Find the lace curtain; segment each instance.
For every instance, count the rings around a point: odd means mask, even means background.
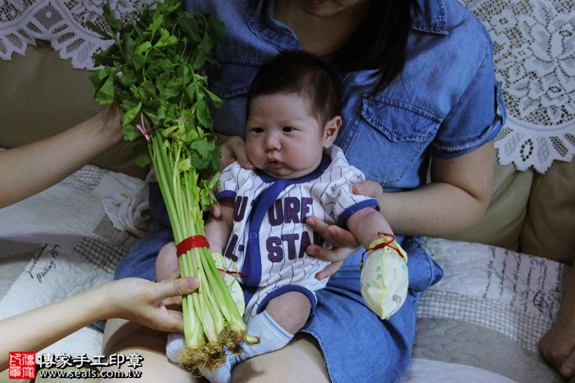
[[[495,142],[500,163],[504,165],[514,164],[519,171],[532,168],[544,174],[554,160],[571,161],[575,152],[575,6],[572,0],[461,0],[486,26],[494,42],[495,62],[498,79],[503,82],[505,100],[508,110],[508,120]],[[81,69],[93,69],[91,59],[93,52],[106,48],[108,43],[100,40],[98,35],[84,28],[85,21],[90,20],[103,27],[102,8],[103,0],[0,0],[0,58],[9,61],[13,53],[24,55],[27,45],[34,45],[36,39],[51,41],[53,47],[63,59],[70,59],[73,67]],[[117,16],[122,18],[154,0],[110,0],[111,6]]]
[[[24,55],[28,45],[35,45],[36,39],[50,41],[54,49],[59,52],[61,59],[70,59],[73,68],[93,70],[92,54],[109,46],[110,42],[101,40],[99,36],[85,27],[85,22],[90,20],[105,30],[105,24],[102,14],[102,7],[106,2],[110,3],[116,17],[124,19],[127,14],[135,14],[139,8],[155,0],[0,0],[0,59],[9,61],[13,53]]]
[[[462,0],[474,15],[484,23],[492,38],[494,45],[494,58],[498,79],[502,81],[505,102],[508,110],[508,120],[495,142],[500,164],[507,165],[513,163],[520,171],[531,167],[543,174],[554,160],[571,161],[575,153],[575,3],[571,0]]]

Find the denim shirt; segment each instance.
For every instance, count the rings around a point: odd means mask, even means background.
[[[388,191],[413,189],[425,183],[430,154],[446,159],[465,154],[494,139],[501,128],[505,115],[499,85],[495,78],[492,55],[492,44],[486,29],[456,0],[415,0],[412,7],[412,29],[408,40],[406,65],[401,75],[382,92],[372,95],[372,90],[378,80],[376,71],[366,70],[341,74],[343,83],[343,124],[335,144],[342,148],[351,164],[361,169],[367,178],[378,182]],[[226,23],[225,35],[215,48],[215,58],[220,64],[218,68],[207,68],[210,88],[225,100],[223,107],[213,112],[216,132],[245,137],[245,97],[251,81],[262,63],[283,50],[303,48],[295,35],[287,26],[274,20],[274,0],[186,0],[187,10],[212,13]]]

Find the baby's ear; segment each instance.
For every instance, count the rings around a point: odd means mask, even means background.
[[[335,116],[326,123],[324,130],[324,135],[323,139],[324,143],[324,147],[327,148],[331,146],[335,140],[342,124],[342,118],[339,116]]]

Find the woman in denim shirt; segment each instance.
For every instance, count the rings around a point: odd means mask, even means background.
[[[494,73],[491,42],[486,31],[457,0],[243,0],[187,0],[188,11],[213,13],[225,22],[227,32],[215,50],[219,68],[207,68],[211,89],[226,100],[222,108],[213,112],[216,129],[220,134],[225,163],[235,158],[244,162],[243,143],[246,91],[259,66],[282,50],[303,49],[325,57],[338,69],[342,80],[343,124],[337,142],[353,165],[360,168],[370,180],[357,185],[356,192],[377,198],[385,215],[409,256],[410,289],[408,299],[401,309],[388,320],[382,321],[366,307],[361,296],[359,284],[361,250],[347,256],[357,243],[346,231],[310,219],[307,223],[328,240],[341,247],[329,250],[313,245],[307,250],[311,255],[331,261],[346,260],[319,295],[317,310],[295,341],[280,351],[251,359],[234,368],[232,381],[315,382],[393,382],[398,380],[409,364],[414,337],[417,302],[423,291],[442,277],[444,271],[423,251],[418,236],[439,236],[471,226],[482,217],[490,201],[494,160],[493,140],[501,128],[504,111]],[[194,380],[186,372],[168,363],[162,355],[166,337],[118,320],[111,320],[106,327],[105,353],[138,351],[145,357],[143,378],[152,382],[165,381],[174,382]],[[150,203],[157,225],[153,233],[139,241],[117,270],[116,277],[138,276],[153,279],[155,258],[162,245],[173,239],[157,187],[151,184]],[[426,182],[429,167],[431,183]]]

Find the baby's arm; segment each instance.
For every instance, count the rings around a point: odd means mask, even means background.
[[[364,265],[362,255],[361,292],[368,307],[382,319],[387,319],[401,308],[407,297],[409,284],[408,270],[406,265],[407,261],[407,255],[395,240],[389,224],[385,218],[376,210],[372,208],[365,208],[353,214],[347,221],[348,227],[367,251],[368,257]]]
[[[205,225],[205,235],[210,246],[210,251],[213,253],[218,253],[222,254],[226,246],[232,231],[233,221],[234,202],[232,198],[224,198],[220,200],[220,216],[216,217],[212,214],[209,215]]]
[[[217,219],[214,215],[210,214],[205,225],[205,236],[208,241],[211,253],[218,253],[222,254],[231,232],[233,221],[233,200],[230,198],[225,198],[220,201],[220,215]],[[172,241],[161,248],[156,261],[156,280],[161,281],[169,277],[175,272],[179,270],[179,262],[176,251],[176,246]]]
[[[379,233],[394,234],[389,224],[382,214],[372,207],[368,207],[360,210],[350,216],[347,221],[347,225],[349,230],[357,239],[364,248],[368,249],[371,243],[379,238]]]

